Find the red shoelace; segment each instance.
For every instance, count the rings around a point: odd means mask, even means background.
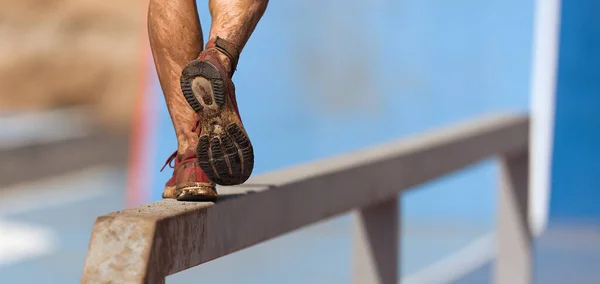
[[[177,157],[178,151],[177,153],[177,150],[173,152],[166,161],[162,168],[161,168],[160,172],[162,172],[167,165],[171,168],[173,168],[176,166],[173,163]],[[200,124],[200,119],[201,118],[197,117],[193,129],[192,127],[192,132],[195,132],[198,128]]]

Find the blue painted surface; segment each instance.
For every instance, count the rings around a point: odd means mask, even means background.
[[[466,0],[449,2],[429,1],[327,1],[322,3],[315,0],[295,3],[271,2],[264,17],[244,50],[234,79],[242,118],[255,146],[256,162],[254,174],[343,153],[421,132],[491,112],[505,110],[527,111],[531,54],[532,3],[519,1],[484,1]],[[494,208],[495,166],[486,163],[451,178],[445,183],[434,183],[425,190],[410,195],[405,208],[408,213],[430,217],[478,218],[483,222],[489,222]],[[154,163],[156,171],[177,145],[159,86],[155,79],[152,96],[159,109],[158,140]],[[167,171],[154,176],[152,198],[157,201],[171,172]],[[207,36],[210,20],[205,3],[198,3],[204,31]]]
[[[600,171],[600,110],[600,20],[597,15],[600,11],[600,2],[593,0],[575,0],[573,1],[563,1],[561,30],[555,130],[552,175],[551,218],[595,219],[600,223],[600,180],[597,175]]]
[[[314,1],[297,2],[271,1],[266,13],[242,54],[234,80],[241,114],[255,147],[255,174],[344,153],[433,129],[495,111],[524,111],[528,110],[532,31],[532,2],[463,0],[457,1]],[[422,186],[421,190],[409,192],[401,199],[406,233],[402,240],[405,250],[401,269],[405,273],[414,272],[461,248],[491,230],[495,210],[496,166],[489,160]],[[171,278],[174,282],[195,279],[214,280],[224,283],[302,283],[310,275],[313,283],[345,282],[349,274],[349,231],[341,229],[348,225],[348,215],[322,228],[335,231],[321,241],[314,239],[322,233],[292,234],[210,263]],[[156,171],[176,147],[176,141],[158,84],[155,79],[152,97],[158,107],[159,120],[154,165]],[[165,182],[172,173],[166,171],[153,177],[153,200],[159,200]],[[205,3],[199,3],[201,20],[206,36],[210,22]],[[450,229],[438,233],[431,231],[441,224],[447,224]],[[451,228],[457,229],[456,238],[446,239]],[[233,266],[238,273],[228,273]],[[243,269],[250,260],[253,264]],[[418,231],[430,233],[418,235]]]

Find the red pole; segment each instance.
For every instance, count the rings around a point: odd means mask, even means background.
[[[138,92],[136,97],[132,122],[129,151],[128,175],[125,206],[129,208],[148,202],[151,197],[149,177],[145,166],[148,165],[149,155],[149,141],[152,136],[151,134],[152,128],[155,124],[151,123],[153,118],[149,112],[153,100],[150,97],[148,76],[150,51],[146,25],[144,24],[141,32],[139,75]],[[148,1],[143,1],[143,13],[144,23],[148,20],[146,18]]]

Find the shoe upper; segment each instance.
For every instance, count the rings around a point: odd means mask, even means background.
[[[166,162],[161,171],[168,165],[173,168],[173,175],[166,183],[166,187],[176,187],[176,192],[186,187],[210,186],[214,189],[215,183],[210,180],[201,168],[195,150],[189,147],[182,155],[176,152],[172,154]],[[232,45],[220,38],[208,43],[206,49],[201,52],[197,60],[208,62],[218,70],[225,84],[225,90],[239,118],[240,116],[235,95],[235,87],[231,79],[236,67],[239,53]],[[220,59],[221,53],[225,55],[231,60],[232,65],[232,69],[229,73]],[[192,131],[193,132],[200,130],[199,123],[200,123],[199,117]]]
[[[240,116],[239,111],[235,94],[235,87],[231,79],[231,78],[235,69],[228,73],[224,65],[219,58],[218,53],[220,52],[217,48],[209,47],[200,53],[198,60],[206,61],[212,64],[219,72],[225,84],[226,91],[228,97],[232,103],[239,118]]]
[[[184,187],[193,186],[214,186],[214,184],[206,175],[200,167],[195,152],[191,147],[183,153],[185,154],[179,155],[176,151],[171,155],[163,167],[163,169],[168,165],[173,168],[173,176],[167,181],[166,186],[169,187],[175,186],[179,189]],[[174,160],[174,166],[172,164]]]

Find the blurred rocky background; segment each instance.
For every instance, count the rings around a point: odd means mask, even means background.
[[[140,86],[140,57],[145,10],[142,0],[0,0],[0,110],[37,110],[75,106],[89,106],[91,118],[103,126],[121,131],[130,127],[134,100]]]
[[[98,163],[126,163],[128,152],[128,142],[136,96],[141,92],[142,78],[141,74],[142,47],[146,45],[145,28],[146,2],[142,0],[0,0],[0,186],[24,181],[31,177],[30,169],[32,161],[40,170],[37,175],[53,175]]]

